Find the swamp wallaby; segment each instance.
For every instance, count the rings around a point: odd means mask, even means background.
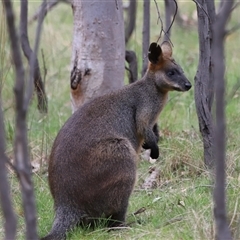
[[[130,195],[133,189],[136,177],[136,168],[137,156],[143,144],[151,150],[151,157],[156,159],[160,155],[156,137],[153,131],[153,127],[167,100],[168,92],[172,90],[181,91],[187,91],[191,88],[191,84],[185,76],[181,68],[173,59],[171,45],[167,42],[162,42],[161,48],[156,42],[150,45],[148,57],[149,61],[148,69],[143,79],[124,87],[120,90],[93,100],[85,104],[70,117],[58,134],[54,142],[49,162],[49,185],[54,200],[55,218],[51,232],[43,240],[64,239],[67,231],[77,225],[93,224],[100,218],[108,219],[108,226],[113,227],[124,223]]]

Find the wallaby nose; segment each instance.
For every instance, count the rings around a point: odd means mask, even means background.
[[[190,82],[186,82],[188,83],[185,83],[185,87],[188,91],[192,86]]]

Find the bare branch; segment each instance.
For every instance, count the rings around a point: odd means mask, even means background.
[[[240,80],[239,78],[232,88],[231,92],[230,93],[227,98],[227,102],[230,102],[228,101],[232,99],[233,98],[234,98],[235,95],[238,90],[239,90],[240,86]]]
[[[45,63],[45,58],[44,53],[42,48],[41,51],[41,52],[43,64],[43,70],[44,74],[43,77],[43,81],[44,85],[45,85],[47,73],[46,62]]]
[[[38,100],[38,109],[42,112],[47,112],[47,99],[44,87],[42,80],[41,74],[37,57],[31,49],[28,37],[28,27],[27,23],[28,9],[28,0],[23,0],[22,2],[21,0],[21,5],[20,22],[21,20],[20,27],[20,32],[22,49],[26,58],[27,58],[30,66],[31,62],[31,56],[35,59],[34,62],[34,69],[33,67],[34,75],[34,79],[35,89],[37,94]]]
[[[230,35],[234,33],[234,32],[240,29],[240,23],[230,29],[226,31],[225,32],[226,37],[228,35]]]
[[[175,20],[178,10],[178,5],[176,1],[177,0],[173,0],[175,4],[175,13],[174,13],[172,21],[167,30],[165,34],[169,35],[168,34],[170,35],[170,31]]]
[[[160,13],[157,2],[155,1],[157,0],[154,0],[158,15],[157,23],[157,25],[160,20],[161,26],[161,27],[160,31],[159,36],[156,42],[158,43],[161,38],[162,34],[163,31],[165,35],[165,32],[163,28],[163,21],[162,21]]]
[[[27,109],[29,105],[33,92],[33,78],[35,83],[36,81],[36,71],[39,71],[38,76],[38,82],[40,78],[41,79],[40,81],[42,85],[43,88],[42,78],[40,72],[37,56],[38,49],[40,40],[41,31],[44,18],[44,14],[42,9],[42,11],[39,15],[38,22],[35,39],[34,50],[32,51],[33,50],[30,51],[31,53],[29,61],[30,69],[29,77],[26,91],[26,95],[24,105],[24,109]],[[25,4],[25,8],[24,6],[21,6],[27,10],[28,0],[23,0],[21,1],[22,5]],[[48,106],[44,104],[44,105],[38,109],[43,110],[42,107],[44,107],[44,109]],[[44,0],[42,4],[46,3],[46,0]],[[47,99],[43,99],[45,103],[46,100]],[[44,89],[43,89],[40,91],[44,91]],[[24,29],[27,30],[27,28]]]
[[[162,34],[163,32],[165,36],[165,40],[168,40],[172,45],[173,47],[173,44],[170,39],[168,33],[167,35],[163,27],[163,22],[161,18],[160,13],[157,2],[155,1],[157,0],[154,0],[158,15],[157,23],[158,25],[159,20],[161,24],[161,28],[160,31],[159,36],[156,42],[158,43],[162,36]]]
[[[239,7],[240,3],[240,2],[238,2],[235,4],[234,5],[231,10],[232,11],[233,11],[237,8]]]
[[[13,171],[17,174],[17,169],[13,163],[11,162],[9,158],[7,158],[7,162],[6,162]]]
[[[199,0],[192,0],[197,6],[198,8],[202,9],[204,13],[205,13],[209,20],[210,20],[210,18],[207,12],[203,6],[197,1]]]
[[[62,2],[67,4],[71,4],[71,1],[65,0],[52,0],[54,1],[49,1],[41,4],[38,9],[32,17],[30,18],[29,23],[31,23],[36,20],[38,19],[40,13],[43,12],[44,17],[46,16],[48,12],[52,10],[58,3]]]

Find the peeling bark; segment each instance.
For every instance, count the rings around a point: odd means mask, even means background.
[[[124,79],[125,45],[122,1],[118,0],[117,5],[115,1],[104,2],[91,0],[92,1],[83,1],[73,0],[72,4],[74,19],[72,59],[71,75],[70,80],[72,108],[73,112],[85,102],[98,96],[106,94],[123,86]]]

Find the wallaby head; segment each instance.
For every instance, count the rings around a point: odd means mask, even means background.
[[[156,84],[158,89],[164,92],[173,91],[173,90],[178,91],[187,91],[191,88],[191,84],[185,76],[183,71],[181,67],[176,63],[172,56],[172,48],[169,42],[165,41],[159,46],[156,42],[150,44],[148,56],[149,60],[149,65],[147,74],[153,78]]]

